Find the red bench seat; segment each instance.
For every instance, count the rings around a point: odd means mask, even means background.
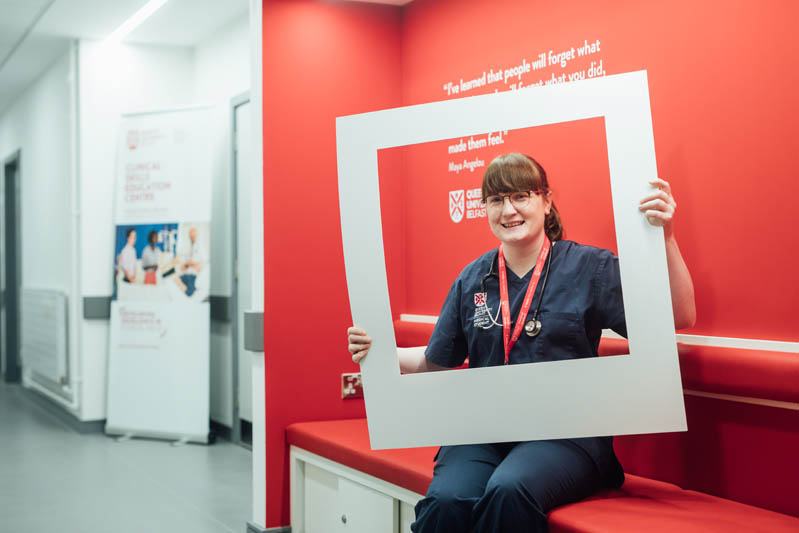
[[[799,532],[799,519],[785,515],[694,491],[684,490],[675,485],[628,474],[626,483],[620,490],[608,491],[582,502],[564,506],[549,513],[551,532],[638,532],[642,531],[717,532],[741,531],[754,532]],[[436,448],[399,449],[395,450],[370,450],[366,419],[294,423],[287,428],[287,439],[289,444],[420,494],[424,494],[432,477]]]
[[[665,481],[715,496],[793,516],[799,515],[799,465],[796,451],[799,445],[799,354],[723,347],[677,344],[689,432],[618,436],[614,442],[616,452],[626,471],[643,477]],[[398,320],[394,324],[398,346],[426,345],[434,325]],[[610,356],[629,353],[626,339],[603,338],[599,346],[599,356]]]

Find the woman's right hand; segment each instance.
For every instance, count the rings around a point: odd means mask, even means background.
[[[372,340],[363,329],[354,326],[347,329],[348,339],[348,349],[352,357],[352,361],[359,364],[363,358],[367,355],[371,345]]]

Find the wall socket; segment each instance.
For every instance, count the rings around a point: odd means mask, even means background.
[[[361,373],[344,373],[341,375],[342,397],[344,399],[363,398],[363,393]]]

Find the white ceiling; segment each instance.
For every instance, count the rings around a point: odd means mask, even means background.
[[[68,49],[70,41],[77,39],[103,39],[146,3],[148,0],[0,0],[0,116],[15,98]],[[249,0],[168,0],[168,2],[130,34],[123,42],[184,46],[193,46],[224,26],[248,12]],[[351,0],[404,6],[412,0]]]
[[[148,1],[146,0],[0,0],[0,113],[54,61],[66,51],[71,40],[79,38],[103,39]],[[184,46],[193,46],[227,24],[248,13],[248,0],[170,0],[126,38],[126,42]]]

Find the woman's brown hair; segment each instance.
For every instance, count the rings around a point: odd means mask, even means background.
[[[484,173],[482,185],[482,197],[484,201],[490,196],[499,194],[526,191],[545,191],[541,194],[550,195],[550,191],[545,170],[535,159],[527,155],[519,153],[509,153],[495,158],[489,165]],[[557,209],[553,201],[549,214],[545,218],[544,228],[547,236],[551,241],[561,240],[565,232]]]

